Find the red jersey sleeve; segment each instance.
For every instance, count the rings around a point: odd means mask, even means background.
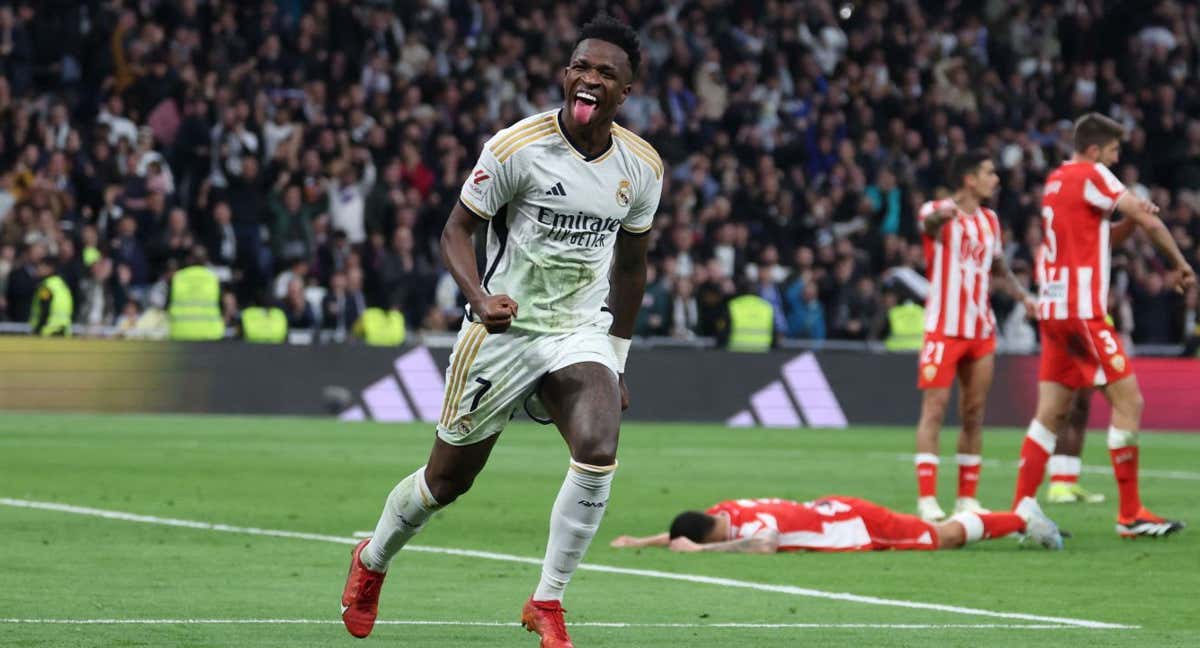
[[[1083,195],[1084,201],[1104,214],[1111,213],[1120,197],[1126,192],[1126,188],[1106,166],[1096,163],[1089,170],[1083,182]]]
[[[952,199],[942,199],[938,200],[928,201],[924,203],[918,212],[917,217],[917,224],[919,229],[923,236],[925,235],[924,228],[924,223],[925,219],[936,211],[948,205],[953,205]]]

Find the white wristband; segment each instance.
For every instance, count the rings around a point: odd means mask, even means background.
[[[609,340],[612,346],[617,363],[618,373],[622,375],[625,371],[626,362],[632,340],[609,334]]]

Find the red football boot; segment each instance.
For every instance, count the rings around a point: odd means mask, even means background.
[[[540,648],[575,648],[566,630],[563,616],[565,612],[559,601],[534,601],[531,597],[524,606],[521,617],[521,624],[530,632],[536,632],[541,638]]]
[[[379,595],[386,573],[376,572],[369,569],[361,562],[360,555],[370,539],[368,538],[359,543],[352,552],[352,559],[341,601],[342,619],[349,633],[358,638],[365,638],[371,633],[377,616]]]
[[[1117,533],[1123,538],[1148,537],[1163,537],[1182,530],[1185,526],[1183,521],[1166,519],[1152,513],[1143,506],[1134,517],[1129,519],[1119,517],[1116,527]]]

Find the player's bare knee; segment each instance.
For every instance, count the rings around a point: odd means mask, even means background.
[[[945,550],[958,549],[966,545],[966,531],[964,525],[956,520],[952,519],[935,526],[938,539],[938,549]]]
[[[948,407],[949,398],[949,394],[948,390],[931,390],[926,392],[922,402],[922,418],[928,421],[939,423],[945,419],[945,415]]]
[[[610,466],[615,464],[617,451],[617,434],[610,435],[597,435],[589,436],[572,444],[571,454],[573,459],[578,463],[596,466]]]
[[[1145,407],[1145,400],[1140,390],[1133,390],[1133,392],[1126,398],[1122,408],[1128,416],[1136,420],[1140,421],[1142,415]]]
[[[963,427],[964,431],[971,433],[979,433],[982,427],[985,413],[983,402],[965,404],[962,411]]]
[[[1039,407],[1034,418],[1050,431],[1056,435],[1065,428],[1068,418],[1068,412],[1055,410],[1044,407]]]
[[[572,457],[577,463],[599,466],[610,466],[615,464],[616,460],[616,447],[615,443],[608,446],[586,446],[576,451],[572,452]]]
[[[935,424],[939,424],[944,421],[947,409],[945,403],[938,404],[934,403],[927,403],[922,410],[921,418],[926,422]]]
[[[470,489],[474,481],[474,477],[467,478],[439,476],[431,477],[427,475],[426,484],[429,489],[430,493],[440,506],[445,506],[451,503]]]
[[[1072,400],[1072,404],[1067,419],[1068,425],[1073,429],[1080,429],[1085,428],[1090,415],[1090,405],[1086,397],[1077,396]]]

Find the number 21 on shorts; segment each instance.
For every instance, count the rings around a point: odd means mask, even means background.
[[[945,341],[926,341],[920,357],[920,365],[932,364],[941,365],[944,355]]]

